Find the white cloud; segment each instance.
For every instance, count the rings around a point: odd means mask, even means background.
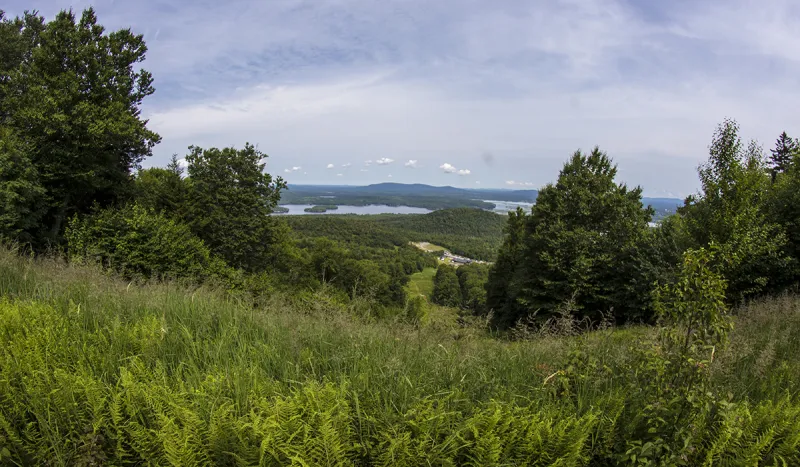
[[[452,165],[448,163],[443,163],[439,168],[443,170],[446,173],[455,173],[459,175],[463,176],[471,174],[471,171],[468,169],[458,169]]]
[[[360,169],[360,172],[368,172],[368,170],[366,169]]]
[[[508,185],[512,186],[529,187],[535,186],[533,182],[520,182],[511,180],[504,182]]]
[[[392,174],[390,174],[386,177],[389,178],[393,178]]]
[[[108,28],[129,27],[144,34],[150,52],[143,66],[154,73],[158,91],[145,101],[144,115],[164,139],[146,164],[164,165],[173,152],[182,153],[190,143],[206,147],[258,142],[275,167],[297,164],[320,168],[332,153],[356,161],[380,155],[392,160],[452,160],[475,171],[487,186],[503,185],[504,180],[529,172],[531,185],[540,186],[555,179],[562,164],[575,149],[600,145],[619,164],[621,181],[641,185],[649,192],[692,193],[698,185],[695,167],[704,157],[714,128],[726,115],[739,119],[744,137],[771,143],[784,127],[797,120],[794,111],[800,104],[796,77],[800,71],[800,14],[795,0],[679,2],[634,2],[627,0],[576,0],[501,3],[409,0],[386,5],[365,0],[312,2],[298,9],[296,0],[270,2],[192,3],[181,6],[181,22],[159,13],[159,6],[151,0],[136,2],[97,2],[98,14]],[[430,184],[442,181],[442,171],[418,172],[417,179]],[[43,14],[53,16],[59,2],[44,2]],[[20,14],[25,2],[11,0],[11,14]],[[491,163],[480,158],[482,152],[494,155]]]
[[[364,163],[365,166],[369,166],[371,165],[373,161],[371,160],[366,160]]]
[[[352,164],[348,162],[348,163],[343,164],[342,167],[343,168],[349,168]]]
[[[382,165],[387,165],[393,163],[394,161],[393,159],[387,158],[383,157],[385,158],[378,159],[376,162],[377,164]]]
[[[475,184],[480,185],[481,182],[479,181],[475,181]]]
[[[289,169],[285,169],[284,172],[287,173],[296,172],[302,169],[303,168],[299,166],[295,166]]]
[[[341,173],[337,173],[336,175],[337,177],[341,177],[344,175]]]
[[[443,163],[439,168],[443,170],[446,173],[453,173],[457,171],[455,167],[448,163]]]
[[[417,160],[413,160],[409,159],[404,165],[406,167],[414,168],[418,168],[418,162]]]
[[[328,169],[332,169],[334,168],[334,164],[330,163],[329,163],[326,168]]]

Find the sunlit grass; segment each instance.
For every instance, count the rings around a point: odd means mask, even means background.
[[[428,299],[430,299],[433,291],[433,279],[436,273],[436,268],[425,268],[423,271],[415,273],[410,276],[410,281],[407,287],[408,293],[412,296],[422,295]]]
[[[600,453],[597,443],[613,434],[604,416],[625,400],[625,369],[655,334],[652,328],[636,327],[603,330],[572,337],[541,335],[525,341],[509,341],[492,335],[479,325],[459,325],[453,310],[433,308],[421,325],[354,317],[347,305],[328,300],[323,289],[308,300],[276,293],[256,306],[243,298],[207,289],[189,289],[173,284],[137,285],[119,281],[94,268],[74,266],[53,259],[29,260],[2,249],[0,257],[0,439],[14,453],[27,452],[21,464],[36,464],[47,458],[54,465],[73,465],[81,459],[100,463],[108,455],[116,463],[148,461],[155,464],[282,465],[293,455],[313,465],[360,463],[390,465],[466,463],[469,458],[483,459],[478,465],[491,465],[497,450],[520,456],[517,464],[534,464],[533,452],[564,459],[563,465],[584,465]],[[717,392],[755,404],[797,396],[800,367],[795,359],[800,351],[800,302],[793,296],[752,304],[742,310],[729,348],[718,353],[719,369],[713,377]],[[565,366],[568,353],[577,346],[616,375],[609,380],[584,384],[573,398],[561,398],[550,377]],[[497,430],[493,416],[506,421],[505,430],[532,430],[551,448],[512,444],[528,438]],[[476,440],[494,437],[501,443],[490,449]]]

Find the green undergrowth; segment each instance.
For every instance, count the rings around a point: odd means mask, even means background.
[[[618,465],[629,448],[631,415],[638,407],[628,388],[636,373],[639,351],[657,338],[650,328],[632,327],[561,337],[544,333],[527,340],[509,341],[490,335],[480,327],[441,323],[425,326],[358,318],[346,308],[326,302],[323,288],[312,305],[278,294],[258,303],[206,289],[189,290],[170,284],[132,285],[93,269],[51,260],[31,260],[0,250],[0,465]],[[683,465],[797,465],[800,440],[800,405],[797,401],[799,300],[789,296],[744,307],[727,350],[718,352],[711,387],[725,399],[711,409],[699,409],[692,423],[708,428],[692,440],[695,451]],[[642,448],[639,464],[658,462]]]

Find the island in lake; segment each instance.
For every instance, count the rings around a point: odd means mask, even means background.
[[[324,213],[331,210],[335,210],[338,209],[338,206],[332,205],[317,205],[307,208],[303,210],[308,213]]]

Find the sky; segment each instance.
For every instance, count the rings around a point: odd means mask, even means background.
[[[556,179],[561,166],[574,151],[598,146],[617,162],[619,181],[642,187],[646,196],[683,197],[699,189],[696,168],[706,157],[714,128],[727,116],[739,121],[744,139],[756,139],[768,151],[781,130],[800,136],[800,2],[793,0],[507,0],[247,0],[216,1],[136,0],[6,0],[1,8],[13,16],[33,7],[50,19],[61,9],[94,7],[107,30],[127,28],[144,35],[149,51],[143,66],[154,74],[156,93],[145,100],[143,114],[163,139],[144,166],[164,166],[172,154],[185,155],[190,144],[202,147],[242,146],[250,141],[268,156],[266,170],[296,184],[364,184],[390,181],[480,188],[537,188]]]

